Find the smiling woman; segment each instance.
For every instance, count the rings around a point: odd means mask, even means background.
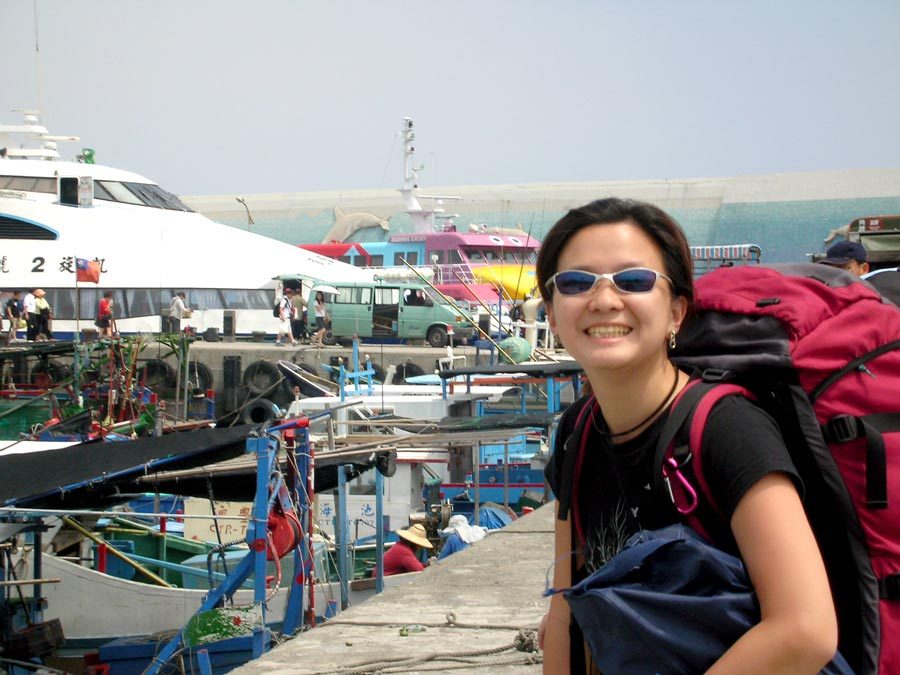
[[[668,356],[693,299],[693,272],[690,250],[680,226],[667,214],[651,204],[607,198],[570,211],[549,231],[538,256],[537,275],[551,329],[586,371],[593,393],[575,402],[563,416],[547,472],[548,481],[558,499],[555,544],[554,590],[564,590],[589,576],[617,555],[632,534],[680,522],[682,518],[654,476],[663,469],[655,451],[672,403],[691,378],[673,364]],[[709,666],[709,672],[734,671],[735,662],[752,672],[818,672],[836,651],[837,633],[835,614],[825,569],[797,492],[799,477],[774,421],[747,399],[732,397],[713,408],[703,435],[704,476],[724,513],[716,515],[706,503],[703,515],[723,521],[715,545],[741,557],[755,583],[762,618]],[[584,644],[582,629],[603,632],[603,626],[578,626],[562,594],[555,594],[541,628],[546,673],[590,673],[594,667],[607,668]],[[592,645],[615,637],[590,633]]]

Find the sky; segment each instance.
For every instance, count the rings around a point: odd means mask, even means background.
[[[242,0],[0,0],[0,60],[8,66],[0,94],[0,122],[21,123],[19,108],[39,108],[51,133],[80,135],[80,146],[94,147],[98,162],[142,173],[174,193],[187,195],[396,188],[401,180],[399,128],[405,115],[414,118],[421,186],[692,178],[787,172],[900,166],[900,53],[898,0],[578,0],[460,0],[453,2],[386,0]]]

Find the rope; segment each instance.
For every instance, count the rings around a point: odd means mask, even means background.
[[[455,613],[451,611],[446,614],[446,621],[442,623],[436,623],[401,621],[371,621],[336,619],[332,619],[325,623],[321,627],[336,625],[367,626],[377,627],[406,626],[413,624],[433,628],[442,628],[449,627],[454,628],[500,630],[513,630],[521,632],[537,631],[537,627],[531,628],[524,628],[520,626],[497,624],[484,624],[457,622]]]
[[[537,647],[536,631],[520,631],[513,643],[494,648],[464,652],[440,652],[399,660],[395,658],[370,661],[325,671],[316,671],[309,675],[374,675],[409,672],[414,666],[417,671],[436,671],[479,668],[504,665],[538,665],[544,661]],[[432,665],[422,667],[423,663]]]

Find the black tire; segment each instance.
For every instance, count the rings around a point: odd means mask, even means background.
[[[426,339],[429,345],[433,347],[445,347],[448,343],[448,335],[446,326],[440,325],[434,325],[429,328],[426,335]]]
[[[175,371],[169,363],[161,359],[148,359],[139,367],[139,380],[146,387],[157,393],[173,388],[175,384],[176,376]]]
[[[188,366],[189,372],[188,376],[191,386],[204,392],[214,387],[214,378],[209,367],[203,363],[195,361],[191,361]]]
[[[337,339],[333,333],[330,329],[327,329],[322,339],[324,344],[329,346],[337,344]]]
[[[403,384],[408,377],[420,376],[425,374],[424,369],[417,365],[416,364],[407,362],[399,364],[397,367],[393,378],[391,384]]]
[[[276,365],[264,360],[259,360],[250,364],[245,370],[242,376],[242,381],[252,395],[261,395],[272,389],[281,377],[281,375]]]
[[[280,412],[274,402],[265,398],[259,398],[248,404],[243,410],[241,416],[243,421],[248,424],[265,424],[274,420]]]

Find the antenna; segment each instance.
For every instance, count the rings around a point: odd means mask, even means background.
[[[35,56],[35,77],[36,83],[37,109],[42,110],[41,74],[38,25],[37,0],[33,0],[34,30]]]

